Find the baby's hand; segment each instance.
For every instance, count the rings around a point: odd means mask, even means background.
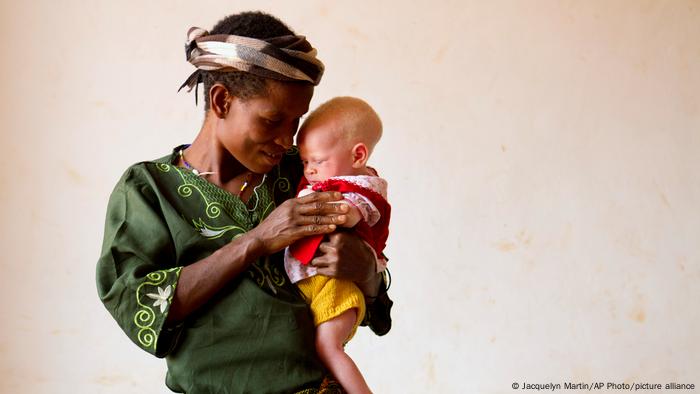
[[[310,194],[315,192],[309,187],[303,189],[298,193],[297,197],[302,197]]]
[[[348,206],[348,210],[346,214],[347,220],[343,223],[338,225],[342,227],[350,228],[354,227],[359,221],[363,219],[362,215],[359,209],[353,204],[346,200],[339,200],[341,201],[330,202],[328,203],[335,204],[339,204]]]

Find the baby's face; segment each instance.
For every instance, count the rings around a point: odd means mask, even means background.
[[[325,124],[315,125],[304,130],[298,141],[300,153],[304,166],[304,173],[308,181],[312,184],[324,181],[329,178],[334,176],[353,175],[356,171],[353,167],[353,162],[352,147],[337,138],[336,134],[333,129],[333,124]]]

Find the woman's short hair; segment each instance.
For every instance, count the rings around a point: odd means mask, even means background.
[[[257,11],[255,12],[245,12],[228,16],[217,23],[210,31],[210,35],[221,34],[236,35],[254,38],[263,39],[296,34],[280,20],[272,15]],[[212,86],[217,83],[223,84],[228,90],[230,94],[242,99],[247,99],[265,94],[266,84],[265,78],[254,75],[241,71],[203,71],[202,76],[204,91],[205,112],[210,107],[209,92]]]

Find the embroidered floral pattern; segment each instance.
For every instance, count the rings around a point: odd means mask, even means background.
[[[206,181],[190,171],[170,164],[156,163],[157,169],[176,183],[172,186],[177,192],[176,197],[193,201],[183,203],[182,219],[190,221],[194,229],[207,239],[213,240],[225,237],[234,239],[253,228],[276,208],[275,199],[279,197],[285,199],[292,193],[292,183],[280,165],[267,174],[259,186],[255,188],[250,207],[234,195]],[[274,264],[266,257],[251,264],[247,274],[262,288],[273,293],[277,292],[276,288],[284,286],[287,281],[283,268]],[[159,301],[165,298],[155,291],[146,296],[156,301],[152,305],[153,309],[160,307],[164,312],[168,305],[166,301]],[[289,156],[299,155],[295,147],[285,153]],[[204,210],[204,215],[196,215]],[[198,204],[202,208],[195,208]],[[168,290],[163,288],[163,293]]]
[[[154,308],[160,306],[160,310],[161,314],[164,313],[169,304],[169,299],[173,288],[169,285],[164,288],[158,287],[157,289],[159,294],[149,293],[145,295],[156,300],[153,305]]]
[[[230,231],[234,231],[235,233],[234,238],[239,235],[247,231],[243,228],[235,225],[223,226],[220,227],[208,225],[202,218],[192,221],[194,227],[200,234],[206,238],[211,239],[216,239],[221,237],[225,234]]]
[[[156,271],[147,275],[143,283],[140,284],[136,290],[136,300],[139,308],[134,317],[134,323],[138,328],[137,338],[142,347],[155,349],[158,337],[158,333],[154,327],[156,322],[161,319],[166,319],[164,314],[174,295],[175,284],[181,271],[181,267],[176,267],[171,269]],[[161,318],[158,318],[153,308],[160,307]],[[155,299],[156,300],[151,307],[149,302],[145,298]],[[160,286],[166,282],[170,283],[164,289]],[[149,290],[157,291],[157,293],[153,292],[145,293]]]
[[[273,294],[277,291],[275,287],[281,287],[286,283],[286,278],[283,272],[275,265],[270,262],[269,256],[266,256],[251,264],[247,272],[250,277],[262,288],[268,288]]]

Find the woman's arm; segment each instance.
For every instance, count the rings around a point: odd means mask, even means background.
[[[366,322],[377,335],[385,335],[391,328],[391,320],[390,311],[393,304],[386,291],[388,284],[384,280],[384,275],[376,272],[376,256],[370,246],[360,237],[352,232],[341,229],[329,235],[328,240],[319,246],[319,255],[309,263],[317,268],[319,274],[350,280],[354,281],[364,294],[367,308]]]
[[[318,274],[350,280],[356,283],[366,297],[377,297],[382,281],[382,275],[376,272],[376,257],[370,246],[357,235],[352,232],[340,230],[328,236],[328,240],[319,245],[319,254],[309,263],[318,269]]]
[[[247,233],[235,239],[209,256],[192,264],[182,268],[178,282],[167,319],[165,324],[170,324],[184,320],[188,315],[214,296],[224,285],[237,276],[262,254],[262,247],[258,240]]]
[[[235,239],[209,256],[185,267],[181,270],[179,280],[166,322],[170,324],[181,321],[211,298],[230,281],[247,269],[249,265],[260,257],[272,254],[307,236],[330,233],[347,220],[347,206],[331,203],[342,198],[339,192],[323,192],[285,201],[254,229]]]

